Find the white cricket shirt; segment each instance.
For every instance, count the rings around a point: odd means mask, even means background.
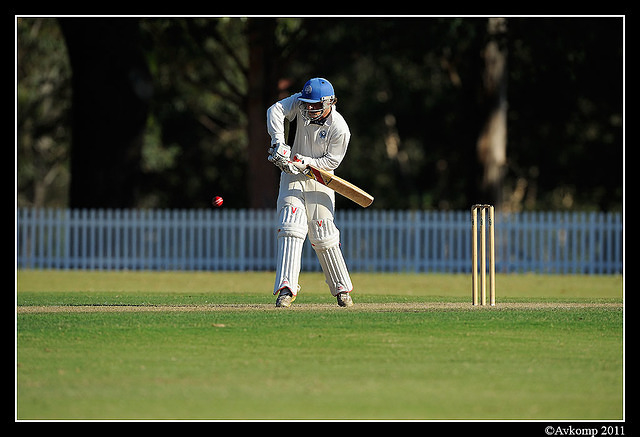
[[[296,135],[292,149],[292,157],[296,153],[310,159],[305,159],[306,163],[328,171],[334,171],[345,156],[350,138],[350,131],[345,120],[336,110],[335,105],[322,125],[312,123],[306,124],[300,112],[298,98],[302,93],[296,93],[273,104],[267,111],[267,128],[272,144],[279,143],[286,144],[284,133],[284,122],[285,116],[289,121],[296,120]]]

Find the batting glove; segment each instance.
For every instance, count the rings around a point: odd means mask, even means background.
[[[288,145],[280,143],[275,143],[277,144],[272,144],[268,151],[269,155],[268,160],[281,169],[281,171],[291,174],[298,174],[299,172],[298,168],[291,163],[291,149]]]
[[[299,154],[295,154],[292,160],[294,165],[298,171],[298,173],[301,173],[306,174],[310,171],[306,165],[306,161],[308,161],[308,158],[304,156]]]

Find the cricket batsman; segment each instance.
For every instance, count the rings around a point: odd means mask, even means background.
[[[307,235],[318,258],[331,294],[336,297],[339,306],[346,307],[354,305],[350,293],[353,288],[349,273],[341,251],[339,231],[334,222],[335,202],[335,191],[309,178],[293,162],[307,164],[332,172],[337,168],[345,156],[350,138],[350,131],[344,119],[336,110],[336,98],[332,84],[324,78],[312,78],[306,82],[301,92],[296,93],[273,104],[267,111],[267,130],[271,138],[268,160],[281,169],[281,174],[277,206],[279,220],[277,236],[277,267],[273,294],[277,295],[276,307],[290,307],[300,289],[298,283],[303,245]],[[285,139],[285,117],[290,123],[290,130],[296,129],[293,144],[287,145]]]

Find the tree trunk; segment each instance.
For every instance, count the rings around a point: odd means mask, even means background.
[[[481,188],[484,203],[492,203],[498,210],[502,202],[502,188],[506,164],[507,126],[506,61],[507,57],[505,45],[506,27],[506,19],[500,18],[489,18],[488,31],[490,38],[483,53],[485,64],[483,79],[483,92],[487,117],[477,142],[477,148],[478,158],[483,168],[483,174]]]
[[[248,173],[249,207],[254,209],[275,208],[276,204],[279,180],[279,172],[276,167],[267,160],[267,152],[270,143],[270,139],[266,129],[266,109],[277,100],[277,80],[272,60],[278,58],[274,52],[275,19],[251,18],[248,23],[249,51],[249,60],[250,66],[248,76],[249,86],[247,100],[248,128],[248,160],[249,166]]]
[[[72,118],[70,208],[121,208],[135,206],[136,196],[141,175],[140,163],[144,134],[152,91],[152,84],[140,43],[138,20],[133,18],[60,18],[59,22],[67,45],[72,73]]]

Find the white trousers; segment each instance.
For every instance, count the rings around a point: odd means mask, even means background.
[[[341,249],[339,231],[334,222],[335,204],[335,192],[321,184],[302,175],[293,175],[282,173],[277,204],[279,213],[276,275],[273,294],[277,294],[284,287],[289,288],[294,295],[298,293],[299,287],[298,280],[301,267],[301,257],[304,242],[307,234],[324,273],[326,282],[332,295],[336,295],[341,292],[351,292],[353,287]]]

